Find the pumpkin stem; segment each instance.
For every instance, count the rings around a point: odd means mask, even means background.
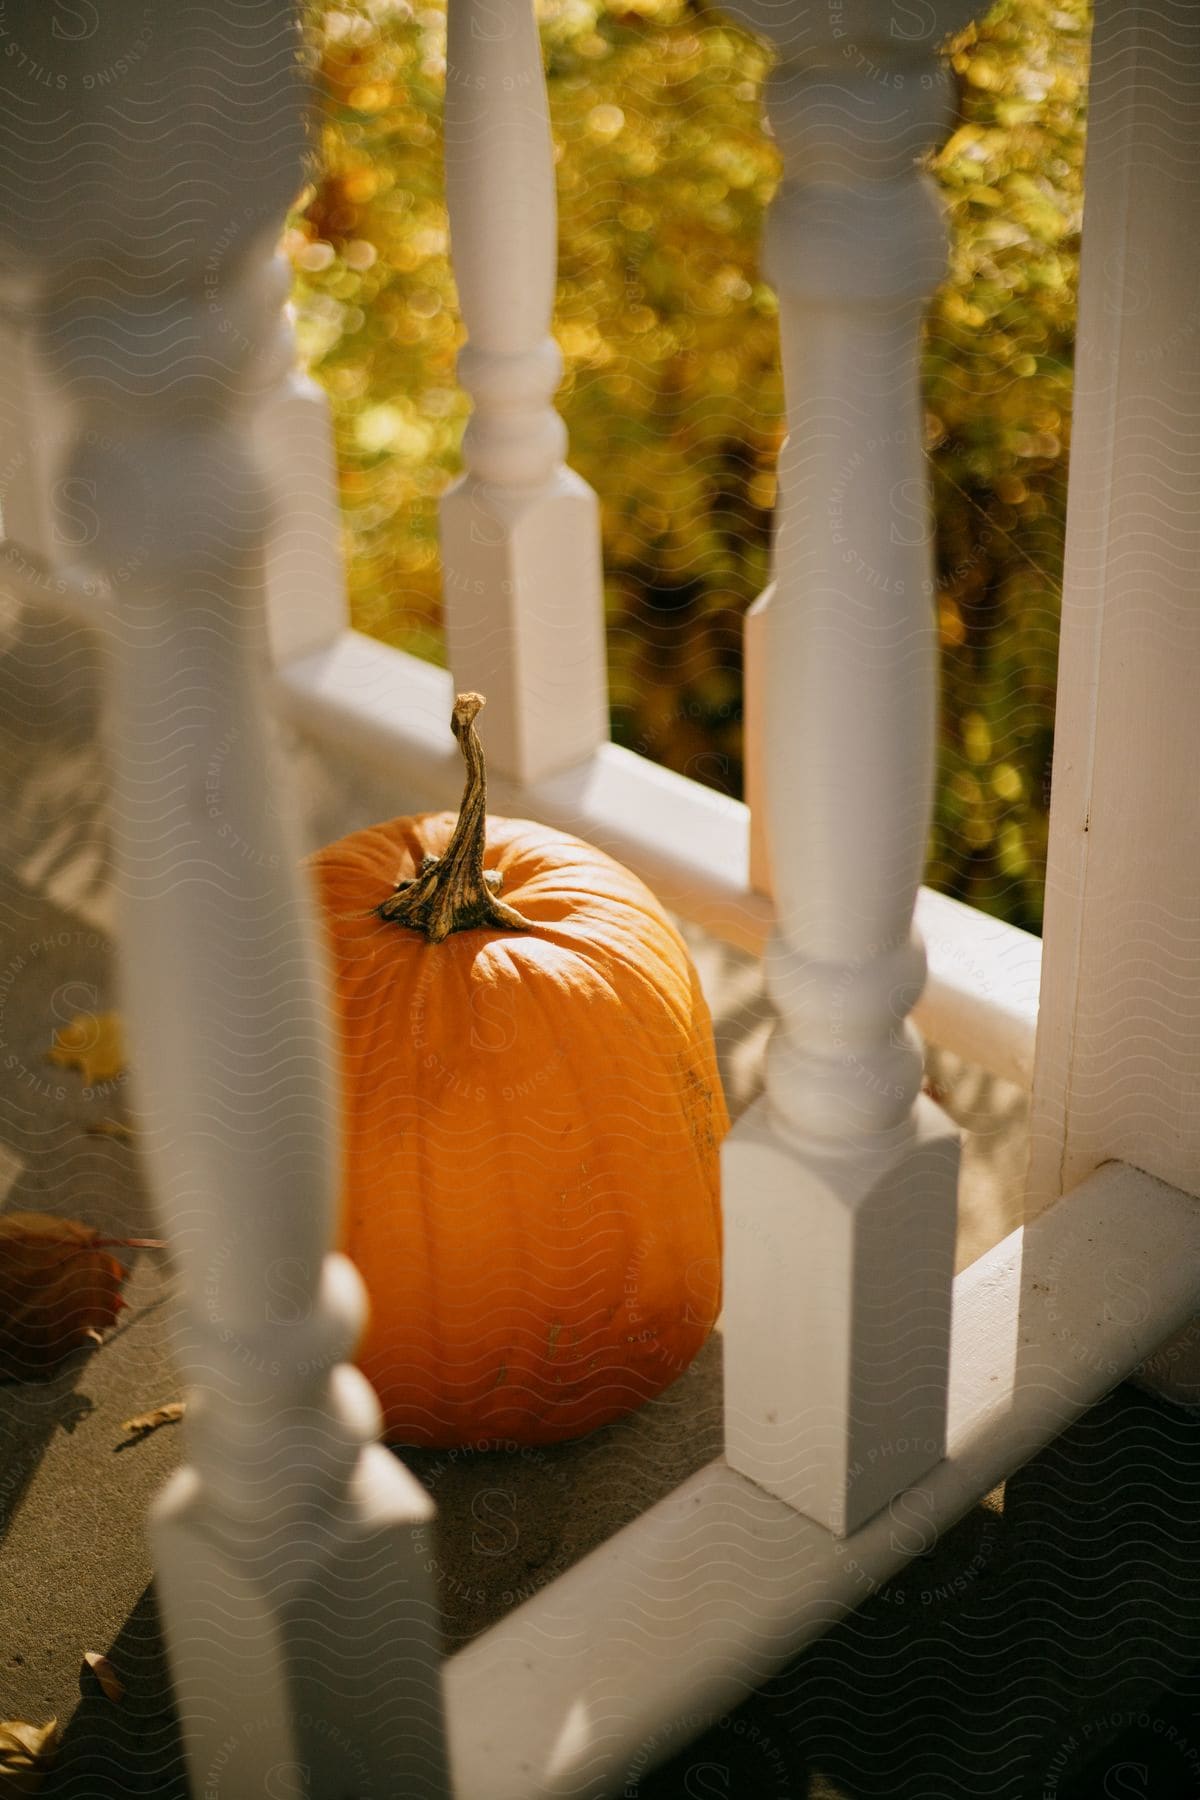
[[[467,776],[457,822],[442,857],[426,855],[417,876],[397,883],[394,893],[373,909],[381,919],[421,932],[430,943],[438,943],[455,931],[477,928],[527,930],[531,924],[499,898],[503,877],[498,871],[484,871],[486,815],[486,766],[482,747],[473,722],[486,701],[478,693],[461,693],[456,698],[450,725],[466,762]]]

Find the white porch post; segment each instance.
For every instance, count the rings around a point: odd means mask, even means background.
[[[445,116],[445,163],[454,270],[468,341],[459,358],[459,377],[475,403],[463,446],[467,472],[441,501],[446,645],[456,688],[488,695],[488,766],[527,785],[585,758],[609,737],[598,502],[590,487],[563,464],[567,432],[552,403],[563,365],[551,331],[557,249],[554,171],[541,52],[532,0],[449,0]]]
[[[0,204],[4,298],[30,320],[45,376],[68,425],[50,491],[56,504],[87,501],[87,527],[73,557],[109,583],[110,709],[123,977],[141,1141],[179,1282],[178,1358],[188,1388],[187,1461],[156,1506],[151,1528],[159,1592],[193,1793],[238,1800],[284,1791],[321,1800],[445,1799],[436,1612],[413,1532],[431,1513],[427,1495],[373,1439],[379,1414],[368,1384],[347,1364],[364,1317],[362,1283],[347,1260],[332,1254],[336,1198],[334,1060],[310,905],[296,870],[297,849],[274,807],[259,682],[267,663],[265,548],[274,505],[255,409],[275,405],[293,359],[284,259],[272,255],[286,206],[300,184],[302,87],[295,8],[285,0],[211,0],[147,31],[141,1],[113,2],[94,32],[65,36],[57,7],[21,9],[21,55],[55,79],[35,82],[0,126],[8,151]]]
[[[785,172],[768,224],[766,268],[779,293],[789,436],[781,457],[774,582],[749,625],[750,765],[765,829],[754,849],[754,880],[770,884],[777,908],[766,977],[780,1016],[767,1053],[767,1095],[733,1130],[724,1155],[726,1456],[733,1466],[839,1535],[850,1532],[943,1456],[958,1149],[950,1123],[920,1092],[923,1056],[908,1015],[925,981],[925,955],[911,922],[926,851],[934,762],[936,660],[918,357],[921,313],[943,271],[946,241],[936,195],[914,160],[938,141],[953,112],[949,72],[937,53],[940,40],[971,17],[970,0],[918,7],[804,2],[782,11],[767,0],[736,0],[733,11],[779,46],[767,101]]]
[[[1031,1122],[1030,1215],[1035,1214],[1109,1159],[1130,1163],[1190,1193],[1200,1193],[1200,507],[1200,14],[1189,0],[1097,0],[1094,25],[1071,461],[1041,991]]]

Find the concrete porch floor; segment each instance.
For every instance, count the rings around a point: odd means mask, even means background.
[[[653,1745],[631,1766],[624,1793],[662,1800],[693,1796],[1042,1800],[1100,1795],[1200,1796],[1200,1420],[1123,1385],[933,1547],[913,1514],[913,1545],[925,1550],[907,1571],[667,1767],[648,1773]],[[143,1527],[146,1505],[180,1457],[177,1425],[130,1444],[121,1421],[179,1396],[170,1356],[169,1279],[159,1253],[134,1254],[123,1324],[95,1353],[78,1355],[44,1383],[0,1385],[0,1718],[60,1719],[64,1747],[42,1793],[98,1800],[121,1794],[184,1795],[175,1721],[159,1640]],[[99,687],[93,645],[73,625],[14,613],[1,640],[0,835],[0,1207],[50,1210],[131,1237],[154,1232],[135,1142],[93,1130],[125,1115],[121,1080],[86,1090],[81,1076],[44,1062],[52,1031],[74,1012],[115,1005],[105,787],[96,747]],[[436,1496],[440,1517],[428,1549],[443,1603],[446,1649],[454,1650],[720,1452],[720,1336],[666,1395],[631,1419],[572,1446],[507,1454],[409,1453],[405,1459]],[[960,1267],[1006,1234],[1019,1217],[1024,1099],[1016,1090],[934,1052],[929,1073],[969,1135],[960,1224]],[[755,965],[692,933],[693,948],[715,1012],[726,1086],[736,1112],[754,1095],[767,1019]],[[314,844],[407,802],[306,747],[291,745],[304,838]],[[85,1650],[107,1651],[127,1691],[115,1706],[79,1667]]]

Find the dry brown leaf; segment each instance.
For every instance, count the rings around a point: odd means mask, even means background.
[[[94,1651],[86,1651],[83,1657],[83,1665],[92,1671],[107,1699],[114,1704],[119,1704],[124,1698],[124,1687],[107,1655]]]
[[[119,1012],[112,1011],[101,1014],[79,1013],[55,1033],[52,1047],[46,1054],[46,1060],[64,1067],[80,1069],[88,1086],[110,1080],[125,1072],[126,1059],[121,1018]]]
[[[58,1719],[52,1718],[44,1726],[16,1720],[0,1721],[0,1797],[37,1794],[58,1748]]]
[[[46,1371],[85,1341],[100,1342],[99,1332],[112,1325],[126,1303],[119,1292],[126,1273],[109,1251],[109,1247],[158,1247],[157,1240],[103,1238],[96,1230],[77,1221],[34,1212],[0,1213],[0,1377],[25,1379]]]
[[[178,1421],[185,1415],[185,1402],[171,1402],[123,1422],[121,1429],[129,1434],[146,1435],[164,1425]]]

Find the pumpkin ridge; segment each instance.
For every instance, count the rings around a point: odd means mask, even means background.
[[[582,1116],[586,1116],[590,1097],[583,1092],[574,1066],[577,1057],[573,1054],[564,1057],[563,1076],[572,1080]],[[557,1031],[557,1025],[547,1017],[546,1003],[547,997],[536,982],[530,985],[534,1003],[541,1011],[546,1028],[553,1033]],[[618,1256],[622,1264],[628,1261],[630,1232],[627,1221],[621,1233],[621,1240]],[[601,974],[601,980],[611,1001],[620,1014],[622,1008],[621,996]],[[590,1011],[582,1014],[578,1030],[595,1030],[595,1022]],[[581,1047],[577,1042],[570,1047],[576,1053]]]

